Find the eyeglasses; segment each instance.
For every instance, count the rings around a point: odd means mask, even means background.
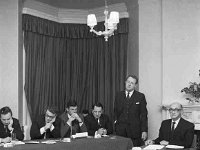
[[[177,112],[181,110],[181,109],[176,108],[174,109],[170,108],[169,111],[170,113],[175,112]]]
[[[47,114],[45,114],[46,117],[52,119],[56,116],[51,116]]]

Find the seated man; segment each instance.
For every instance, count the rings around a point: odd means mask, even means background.
[[[193,141],[194,133],[194,124],[185,120],[181,117],[182,111],[182,105],[179,103],[172,103],[170,106],[169,111],[171,119],[165,120],[162,123],[159,132],[159,137],[156,139],[152,141],[153,140],[148,140],[146,141],[146,145],[149,144],[155,144],[168,145],[168,144],[172,145],[176,145],[183,146],[186,148],[192,147],[191,146]]]
[[[83,117],[85,118],[89,113],[90,112],[86,109],[85,108],[82,112]]]
[[[14,133],[16,134],[16,139],[21,140],[25,139],[24,138],[24,135],[22,131],[18,120],[12,117],[12,112],[10,108],[6,106],[6,107],[1,108],[0,111],[1,118],[0,125],[0,143],[6,143],[11,142],[12,138],[11,140],[11,134]]]
[[[57,111],[55,107],[48,107],[45,114],[46,115],[42,115],[38,117],[35,121],[33,121],[30,131],[30,135],[32,140],[35,139],[40,139],[55,138],[59,138],[60,136],[60,120],[57,116]]]
[[[77,103],[74,101],[70,101],[67,103],[67,107],[66,110],[63,114],[62,113],[60,117],[61,119],[61,135],[62,139],[64,137],[71,137],[71,135],[82,132],[87,132],[87,129],[84,123],[84,120],[82,115],[77,113]]]
[[[88,135],[95,136],[99,136],[99,137],[103,135],[110,134],[113,132],[112,125],[112,123],[110,121],[108,116],[104,114],[102,114],[103,112],[103,107],[101,103],[95,103],[92,108],[92,114],[88,114],[90,115],[86,116],[85,121],[88,132]]]

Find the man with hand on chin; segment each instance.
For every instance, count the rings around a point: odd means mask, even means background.
[[[22,131],[18,120],[12,117],[12,112],[10,108],[6,106],[6,107],[1,108],[0,113],[1,117],[0,126],[0,143],[7,143],[11,142],[12,138],[11,139],[11,134],[14,133],[16,134],[16,139],[21,140],[23,140],[24,136],[23,132]]]
[[[60,136],[60,120],[57,116],[57,109],[54,107],[48,107],[46,111],[45,115],[39,116],[37,120],[35,121],[33,121],[30,132],[31,139],[42,139],[55,138],[59,138]]]
[[[82,132],[87,132],[87,129],[85,125],[84,120],[82,115],[77,113],[77,103],[74,101],[70,101],[67,103],[67,107],[65,112],[60,116],[61,120],[61,135],[62,139],[64,137],[69,137],[74,134]]]

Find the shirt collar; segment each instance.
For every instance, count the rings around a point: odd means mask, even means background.
[[[177,126],[180,120],[180,118],[175,121],[172,120],[172,124],[174,121]]]
[[[134,90],[129,92],[129,96],[131,96],[133,94]],[[128,91],[125,91],[126,97],[128,95]]]

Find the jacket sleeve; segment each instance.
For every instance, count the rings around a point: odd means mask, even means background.
[[[163,130],[162,132],[163,128],[163,123],[162,121],[161,126],[159,130],[159,137],[154,140],[153,140],[155,144],[160,144],[160,141],[164,140],[163,139]]]
[[[89,136],[94,136],[94,135],[96,131],[96,130],[93,129],[95,128],[92,128],[91,118],[89,114],[88,117],[87,115],[85,119],[84,119],[87,130]]]
[[[66,122],[68,121],[65,122],[61,117],[61,123],[60,132],[61,138],[65,137],[65,136],[70,129],[70,127]]]
[[[143,132],[147,132],[148,130],[148,122],[147,119],[148,121],[147,116],[147,112],[148,114],[146,106],[147,104],[146,99],[144,94],[142,94],[141,105],[140,109],[141,115],[140,113],[141,123],[141,131]]]
[[[41,139],[42,137],[41,133],[40,132],[40,128],[38,122],[39,121],[33,121],[32,126],[31,124],[30,135],[31,139]]]
[[[81,132],[87,132],[87,128],[85,124],[84,117],[81,115],[78,116],[81,118],[81,119],[83,123],[80,127]]]
[[[16,119],[15,119],[13,127],[14,128],[13,132],[16,133],[16,138],[21,141],[22,140],[24,139],[24,135],[22,131],[18,120]]]
[[[118,106],[119,107],[120,94],[118,92],[115,97],[114,108],[114,121],[117,120],[118,120],[120,113]]]
[[[184,147],[186,148],[190,148],[192,144],[194,136],[194,124],[193,124],[186,130],[185,135],[185,137],[184,142],[185,140],[184,144],[185,142]]]
[[[107,133],[108,135],[113,133],[113,129],[112,122],[110,121],[108,116],[106,116],[106,125]]]
[[[61,121],[60,118],[56,117],[56,119],[54,123],[53,124],[55,128],[51,131],[52,136],[54,137],[52,138],[60,138],[61,137],[60,134],[60,125]]]

